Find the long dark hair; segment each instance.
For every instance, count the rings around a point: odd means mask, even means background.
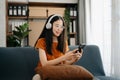
[[[65,26],[65,23],[63,18],[60,16],[59,15],[54,16],[55,15],[54,14],[50,16],[49,16],[46,22],[43,30],[37,40],[34,46],[36,46],[37,42],[40,38],[45,38],[46,44],[46,49],[49,54],[52,55],[52,50],[53,36],[53,32],[52,30],[53,26],[51,29],[47,29],[46,26],[46,25],[48,22],[48,21],[53,25],[54,22],[61,19],[63,22],[63,26]],[[66,27],[65,27],[65,29],[63,29],[63,31],[59,37],[57,38],[58,40],[57,50],[59,50],[61,52],[65,53],[65,48],[66,34],[66,29],[65,31]],[[49,21],[49,20],[53,15],[54,17],[50,20],[52,21]]]

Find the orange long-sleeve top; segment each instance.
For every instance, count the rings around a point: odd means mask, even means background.
[[[57,42],[53,42],[52,47],[52,55],[48,54],[47,49],[46,51],[46,47],[45,38],[40,38],[37,43],[36,46],[36,48],[40,48],[44,50],[45,50],[46,56],[47,56],[47,60],[52,60],[57,58],[63,55],[64,55],[64,54],[56,49],[56,48],[58,44]],[[35,69],[36,73],[39,73],[39,70],[42,65],[41,64],[39,60],[37,67]],[[68,51],[69,50],[67,42],[66,43],[65,51]]]

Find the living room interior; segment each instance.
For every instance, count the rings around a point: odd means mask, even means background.
[[[1,10],[0,19],[0,47],[8,48],[11,47],[28,47],[33,47],[35,43],[35,41],[38,37],[38,34],[42,31],[44,23],[49,15],[52,14],[59,14],[63,16],[64,17],[69,17],[65,19],[69,19],[69,26],[68,31],[67,31],[69,36],[68,37],[69,46],[75,46],[83,43],[87,45],[95,45],[99,47],[100,51],[101,59],[103,64],[103,68],[106,76],[111,76],[120,79],[120,69],[119,71],[120,63],[119,64],[120,56],[120,50],[119,52],[120,44],[120,0],[71,0],[62,0],[58,1],[54,0],[8,0],[1,0],[0,3],[0,12]],[[27,29],[28,27],[30,31],[29,31],[28,35],[24,38],[23,45],[23,46],[19,43],[16,43],[14,46],[13,43],[8,41],[8,36],[13,35],[13,31],[16,30],[16,26],[18,27],[24,23],[28,23]],[[68,10],[69,14],[65,14],[65,10],[66,11]],[[23,40],[21,39],[20,43],[22,41]],[[20,6],[21,8],[18,7]],[[20,9],[20,14],[19,12]]]

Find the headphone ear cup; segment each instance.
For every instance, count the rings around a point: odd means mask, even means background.
[[[47,29],[51,29],[52,26],[51,23],[47,23],[46,26]]]

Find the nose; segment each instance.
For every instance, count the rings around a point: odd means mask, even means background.
[[[60,31],[62,31],[64,29],[60,27],[59,26],[57,30]]]
[[[60,27],[57,27],[57,30],[60,30]]]

